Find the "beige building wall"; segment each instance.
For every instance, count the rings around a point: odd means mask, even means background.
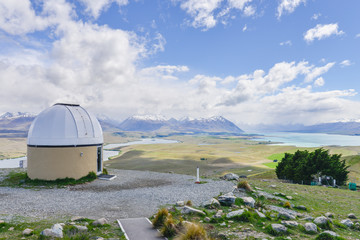
[[[27,171],[29,178],[33,179],[52,180],[69,177],[70,178],[78,179],[85,176],[92,171],[96,173],[97,171],[97,146],[77,147],[28,147],[27,150],[27,158],[28,160]]]

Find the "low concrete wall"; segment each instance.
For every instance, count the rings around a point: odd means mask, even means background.
[[[27,154],[28,164],[27,171],[29,178],[33,179],[52,180],[69,177],[70,178],[78,179],[87,175],[90,171],[97,172],[97,146],[77,147],[53,147],[55,148],[47,147],[29,147],[28,145]]]

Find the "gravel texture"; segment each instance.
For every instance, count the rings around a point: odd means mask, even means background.
[[[10,218],[16,216],[30,217],[36,219],[47,219],[52,218],[77,216],[78,215],[94,219],[104,217],[110,220],[135,217],[148,217],[156,213],[159,207],[168,204],[174,204],[178,201],[182,200],[184,201],[191,200],[195,206],[200,205],[203,201],[208,200],[221,193],[226,193],[232,191],[234,184],[228,181],[206,179],[207,183],[201,184],[195,184],[195,177],[184,175],[143,171],[117,170],[111,169],[110,174],[114,174],[118,177],[112,181],[96,180],[91,183],[60,189],[31,189],[0,187],[0,218]]]

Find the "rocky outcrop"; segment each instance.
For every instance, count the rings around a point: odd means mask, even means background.
[[[313,233],[317,233],[317,228],[316,224],[308,222],[309,223],[305,223],[304,226],[306,232]]]

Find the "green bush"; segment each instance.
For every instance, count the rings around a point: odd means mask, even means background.
[[[161,208],[163,209],[159,209],[155,217],[152,222],[152,223],[155,228],[159,228],[163,226],[165,221],[169,214],[168,210],[165,208]]]
[[[328,150],[325,150],[322,148],[316,150],[313,152],[309,152],[306,150],[302,151],[298,150],[294,154],[286,153],[284,157],[281,161],[277,166],[275,171],[278,178],[291,180],[297,183],[305,182],[310,183],[312,179],[312,175],[320,173],[327,176],[331,176],[336,180],[339,185],[345,184],[348,178],[349,171],[347,170],[349,166],[346,166],[345,160],[340,160],[341,156],[340,154],[336,154],[330,155]]]

